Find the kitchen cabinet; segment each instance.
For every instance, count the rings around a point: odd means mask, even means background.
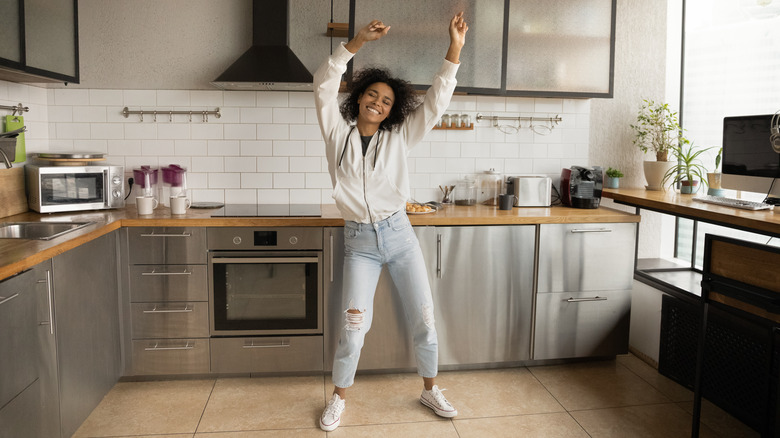
[[[206,238],[205,227],[140,227],[122,229],[124,281],[127,287],[122,299],[125,315],[125,375],[153,375],[209,373],[209,342],[208,289]]]
[[[52,264],[50,259],[31,268],[34,276],[37,308],[37,336],[40,354],[39,361],[38,383],[39,393],[37,412],[38,425],[42,437],[54,437],[60,435],[60,402],[59,381],[57,361],[56,327],[54,317],[54,294]]]
[[[0,425],[0,436],[41,436],[38,421],[34,412],[39,402],[39,371],[38,366],[40,355],[37,336],[37,320],[34,273],[29,270],[0,282],[0,371]]]
[[[534,337],[534,360],[604,356],[627,353],[628,344],[630,305],[634,265],[636,223],[618,223],[614,224],[540,224],[538,275]]]
[[[0,0],[3,14],[0,18],[0,39],[3,43],[0,53],[0,79],[29,82],[79,82],[77,0]]]
[[[521,362],[530,358],[535,234],[535,225],[522,226],[446,227],[414,227],[425,258],[432,290],[439,345],[439,366],[451,366]],[[416,363],[402,305],[387,270],[382,270],[374,301],[375,317],[363,348],[358,370],[414,368]],[[342,314],[340,297],[343,255],[343,228],[326,228],[325,233],[326,270],[325,289],[325,368],[330,371],[343,319],[332,316]]]
[[[393,40],[379,40],[353,60],[354,70],[374,65],[386,65],[398,76],[421,88],[429,85],[449,44],[447,28],[449,18],[462,9],[470,27],[462,53],[458,76],[458,90],[474,94],[496,94],[512,96],[611,97],[613,90],[614,40],[616,0],[590,0],[573,3],[562,0],[549,1],[539,0],[483,0],[477,5],[453,4],[447,1],[415,2],[410,0],[389,3],[378,0],[355,0],[354,5],[355,29],[378,17],[392,27]],[[402,60],[388,65],[388,59]]]
[[[72,435],[118,380],[121,373],[121,362],[118,312],[117,233],[110,233],[52,258],[54,294],[55,333],[57,345],[57,357],[60,397],[61,435],[67,437]]]

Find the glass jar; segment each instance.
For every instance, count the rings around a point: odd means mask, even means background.
[[[455,205],[466,206],[475,205],[477,196],[477,187],[475,179],[472,175],[466,175],[456,183],[454,194],[454,201]]]
[[[494,206],[499,205],[499,196],[502,192],[503,187],[501,174],[493,168],[486,171],[478,177],[478,181],[479,193],[476,201],[485,205]]]

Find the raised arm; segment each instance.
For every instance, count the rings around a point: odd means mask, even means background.
[[[380,20],[372,20],[369,24],[359,30],[357,35],[354,36],[345,46],[345,48],[355,55],[365,42],[377,40],[387,34],[391,26],[385,26]]]
[[[465,43],[465,37],[468,27],[463,17],[463,12],[461,12],[452,18],[449,26],[450,44],[445,59],[455,64],[459,64],[459,57],[461,50]]]

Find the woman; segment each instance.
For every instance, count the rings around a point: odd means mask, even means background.
[[[333,197],[345,221],[345,249],[343,295],[344,322],[333,364],[334,393],[320,419],[320,427],[327,432],[337,428],[345,407],[346,389],[352,385],[365,335],[371,326],[374,294],[382,266],[386,264],[402,300],[413,339],[419,374],[423,379],[424,388],[420,401],[442,417],[454,417],[458,413],[444,397],[434,381],[438,366],[438,353],[432,299],[422,252],[405,212],[405,204],[410,195],[406,158],[408,153],[433,127],[447,108],[456,85],[455,76],[468,27],[461,11],[449,23],[450,45],[443,64],[421,104],[417,105],[414,91],[407,82],[394,78],[384,69],[368,69],[356,74],[350,94],[339,109],[337,98],[340,82],[348,62],[366,42],[378,40],[386,35],[391,28],[376,20],[363,27],[353,39],[339,47],[318,70],[314,78],[315,104],[326,148],[329,170],[334,188]]]

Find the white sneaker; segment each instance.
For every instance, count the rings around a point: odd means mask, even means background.
[[[341,416],[345,408],[345,400],[341,399],[338,394],[334,394],[328,403],[320,418],[320,426],[322,430],[327,432],[335,430],[339,426],[340,422]]]
[[[438,415],[442,417],[449,418],[457,416],[457,411],[445,398],[442,393],[443,390],[439,390],[438,386],[434,385],[431,391],[423,389],[420,399],[420,402],[424,405],[430,408]]]

